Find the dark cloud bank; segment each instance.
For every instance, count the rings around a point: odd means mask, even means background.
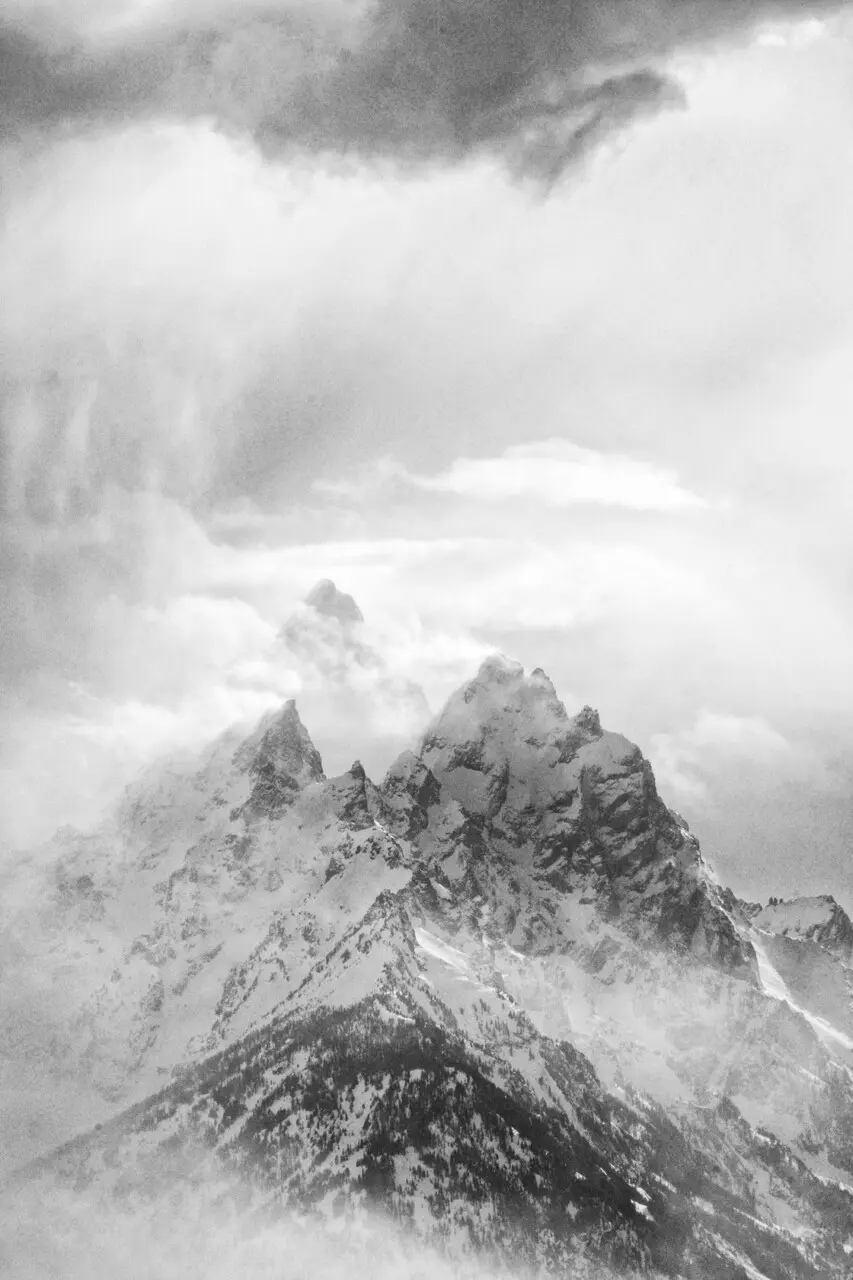
[[[594,140],[640,113],[680,99],[680,89],[663,68],[671,53],[747,30],[762,20],[803,17],[840,8],[840,4],[787,0],[533,0],[379,0],[367,6],[250,5],[217,18],[194,9],[194,25],[180,22],[180,5],[166,28],[136,25],[133,37],[104,44],[76,41],[43,23],[38,32],[18,29],[7,19],[0,49],[0,79],[7,128],[149,114],[212,115],[227,125],[250,131],[267,149],[306,148],[414,160],[454,160],[482,152],[499,154],[515,169],[552,177]]]

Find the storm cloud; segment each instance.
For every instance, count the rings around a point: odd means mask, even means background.
[[[0,80],[7,128],[58,125],[69,120],[94,122],[132,116],[211,117],[224,126],[248,132],[269,152],[303,149],[414,161],[455,161],[482,153],[500,156],[513,170],[551,179],[595,142],[641,113],[682,101],[682,90],[665,65],[673,53],[746,32],[765,20],[805,17],[841,7],[826,0],[741,0],[736,5],[719,0],[397,0],[306,5],[296,0],[268,3],[124,4],[109,22],[101,4],[27,7],[6,0],[5,28],[0,34]]]

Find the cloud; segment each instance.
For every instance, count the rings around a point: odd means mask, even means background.
[[[672,53],[752,28],[767,18],[805,18],[838,8],[838,4],[789,0],[743,0],[735,9],[719,0],[615,0],[610,5],[563,0],[377,0],[369,4],[248,3],[182,3],[170,13],[159,3],[124,2],[111,17],[102,3],[76,3],[68,10],[43,2],[25,22],[19,2],[6,0],[7,21],[19,26],[6,35],[3,59],[5,117],[22,125],[45,125],[67,118],[113,118],[122,113],[206,115],[249,132],[271,149],[298,147],[420,160],[453,161],[483,153],[498,155],[513,168],[552,179],[589,146],[637,116],[683,99],[664,64]]]
[[[344,497],[361,497],[388,482],[397,481],[424,491],[483,501],[523,499],[559,508],[586,504],[663,511],[702,507],[704,500],[679,485],[673,473],[618,454],[608,454],[558,438],[508,447],[499,457],[456,458],[447,471],[432,476],[414,475],[387,457],[366,469],[360,481],[317,480],[313,486],[317,492]]]
[[[0,278],[5,296],[13,302],[0,324],[3,387],[4,507],[47,518],[92,507],[106,486],[151,487],[188,499],[205,491],[230,441],[225,433],[212,453],[208,446],[221,408],[239,393],[274,339],[285,342],[296,317],[280,292],[272,319],[269,303],[287,265],[294,199],[286,181],[267,180],[258,156],[202,127],[163,126],[62,141],[35,155],[8,151],[4,159],[4,215],[0,255]],[[261,271],[264,250],[277,240],[276,269],[266,285]]]
[[[8,24],[44,41],[51,48],[73,46],[82,42],[103,46],[139,33],[221,22],[239,11],[261,12],[275,7],[260,0],[193,0],[2,0],[0,11]],[[295,1],[291,7],[297,9]]]
[[[702,709],[691,727],[674,733],[653,735],[650,754],[658,783],[664,794],[670,791],[678,802],[714,803],[714,785],[724,774],[727,787],[732,785],[732,774],[737,776],[741,787],[758,786],[766,791],[770,778],[776,787],[798,783],[822,790],[838,790],[843,784],[809,743],[791,741],[761,717],[728,714]]]
[[[17,719],[9,728],[0,774],[4,795],[8,797],[0,833],[5,844],[22,847],[48,839],[60,825],[72,825],[86,831],[99,822],[107,805],[115,800],[127,782],[155,759],[200,748],[232,724],[254,722],[279,701],[268,688],[253,691],[213,682],[206,689],[187,694],[177,707],[130,698],[117,701],[79,696],[77,712],[36,713]],[[299,691],[295,679],[287,693]]]
[[[455,1262],[379,1212],[360,1210],[336,1221],[312,1220],[305,1222],[277,1206],[275,1217],[246,1214],[242,1204],[251,1200],[251,1189],[220,1177],[214,1184],[197,1189],[184,1183],[167,1204],[120,1204],[118,1197],[72,1192],[42,1183],[8,1194],[3,1205],[3,1238],[0,1244],[0,1268],[22,1280],[38,1280],[62,1276],[64,1280],[102,1280],[118,1274],[130,1280],[229,1280],[236,1275],[252,1280],[282,1275],[297,1280],[313,1275],[338,1280],[369,1276],[382,1280],[507,1280],[507,1270],[469,1256]],[[529,1269],[518,1259],[512,1274],[528,1280]]]

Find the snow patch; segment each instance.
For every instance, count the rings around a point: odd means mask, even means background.
[[[827,1020],[808,1011],[795,1001],[782,977],[773,965],[760,941],[760,935],[769,936],[765,930],[752,929],[751,937],[758,961],[760,982],[765,993],[772,998],[787,1003],[793,1011],[800,1014],[806,1019],[821,1038],[830,1038],[853,1052],[853,1039],[833,1026]]]
[[[424,929],[416,927],[415,932],[416,941],[419,948],[432,957],[441,961],[465,976],[470,976],[471,968],[468,958],[463,952],[449,945],[435,935]]]

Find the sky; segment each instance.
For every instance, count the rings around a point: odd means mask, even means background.
[[[309,587],[326,576],[355,597],[392,675],[422,685],[433,710],[495,647],[550,674],[570,710],[588,702],[652,759],[662,796],[688,819],[722,880],[749,897],[827,891],[853,909],[853,713],[851,561],[853,226],[853,20],[843,5],[692,0],[465,0],[169,0],[0,0],[0,720],[0,844],[7,850],[45,839],[62,822],[85,826],[140,767],[165,750],[197,744],[309,686],[316,674],[282,658],[275,636]],[[334,705],[307,726],[321,750],[334,739]],[[384,724],[364,723],[364,740],[389,738]]]

